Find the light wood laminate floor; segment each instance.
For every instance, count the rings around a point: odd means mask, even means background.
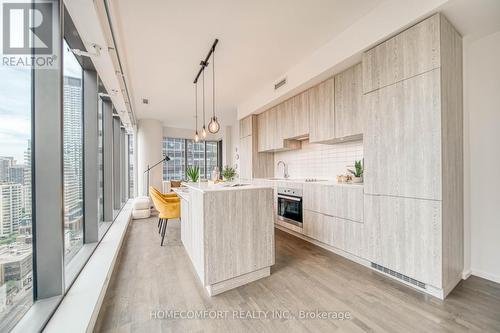
[[[169,221],[167,246],[160,247],[160,238],[156,230],[156,218],[132,221],[96,325],[96,332],[323,332],[463,332],[467,331],[486,332],[500,332],[500,285],[474,276],[463,282],[444,301],[425,295],[391,280],[371,270],[276,229],[276,263],[269,277],[214,297],[208,297],[193,269],[180,241],[180,225],[178,221]],[[258,319],[232,319],[235,311],[272,311],[276,314],[298,315],[300,311],[329,311],[332,317],[335,311],[350,312],[351,319],[342,320],[324,319],[271,319],[258,312],[252,312]],[[155,314],[159,317],[167,310],[213,310],[228,311],[227,319],[154,319]]]

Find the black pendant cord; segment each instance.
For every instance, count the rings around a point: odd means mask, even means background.
[[[197,82],[195,85],[195,128],[196,134],[198,134],[197,129],[197,104],[198,106],[197,99]]]
[[[216,119],[215,114],[215,49],[214,47],[212,54],[212,78],[213,82],[212,86],[213,94],[212,100],[213,102],[213,117],[214,121]]]
[[[202,87],[203,101],[202,103],[203,107],[203,130],[205,130],[205,75],[203,70],[202,76],[202,80],[203,88]]]

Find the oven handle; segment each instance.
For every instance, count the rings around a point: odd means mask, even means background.
[[[299,202],[303,200],[300,198],[289,196],[278,194],[277,197],[280,198],[287,199]]]

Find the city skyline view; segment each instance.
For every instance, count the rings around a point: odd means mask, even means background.
[[[0,202],[0,331],[8,330],[22,315],[32,302],[32,218],[31,145],[32,104],[31,69],[24,67],[12,67],[0,66],[0,120]],[[64,131],[63,135],[64,149],[63,157],[64,161],[65,238],[65,260],[70,261],[83,243],[83,176],[82,83],[82,69],[77,60],[64,41],[63,74],[64,78],[63,105]]]

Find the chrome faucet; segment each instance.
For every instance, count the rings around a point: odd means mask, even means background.
[[[288,169],[288,168],[285,162],[281,160],[277,162],[277,164],[278,168],[280,164],[283,164],[283,176],[285,179],[289,178]]]

